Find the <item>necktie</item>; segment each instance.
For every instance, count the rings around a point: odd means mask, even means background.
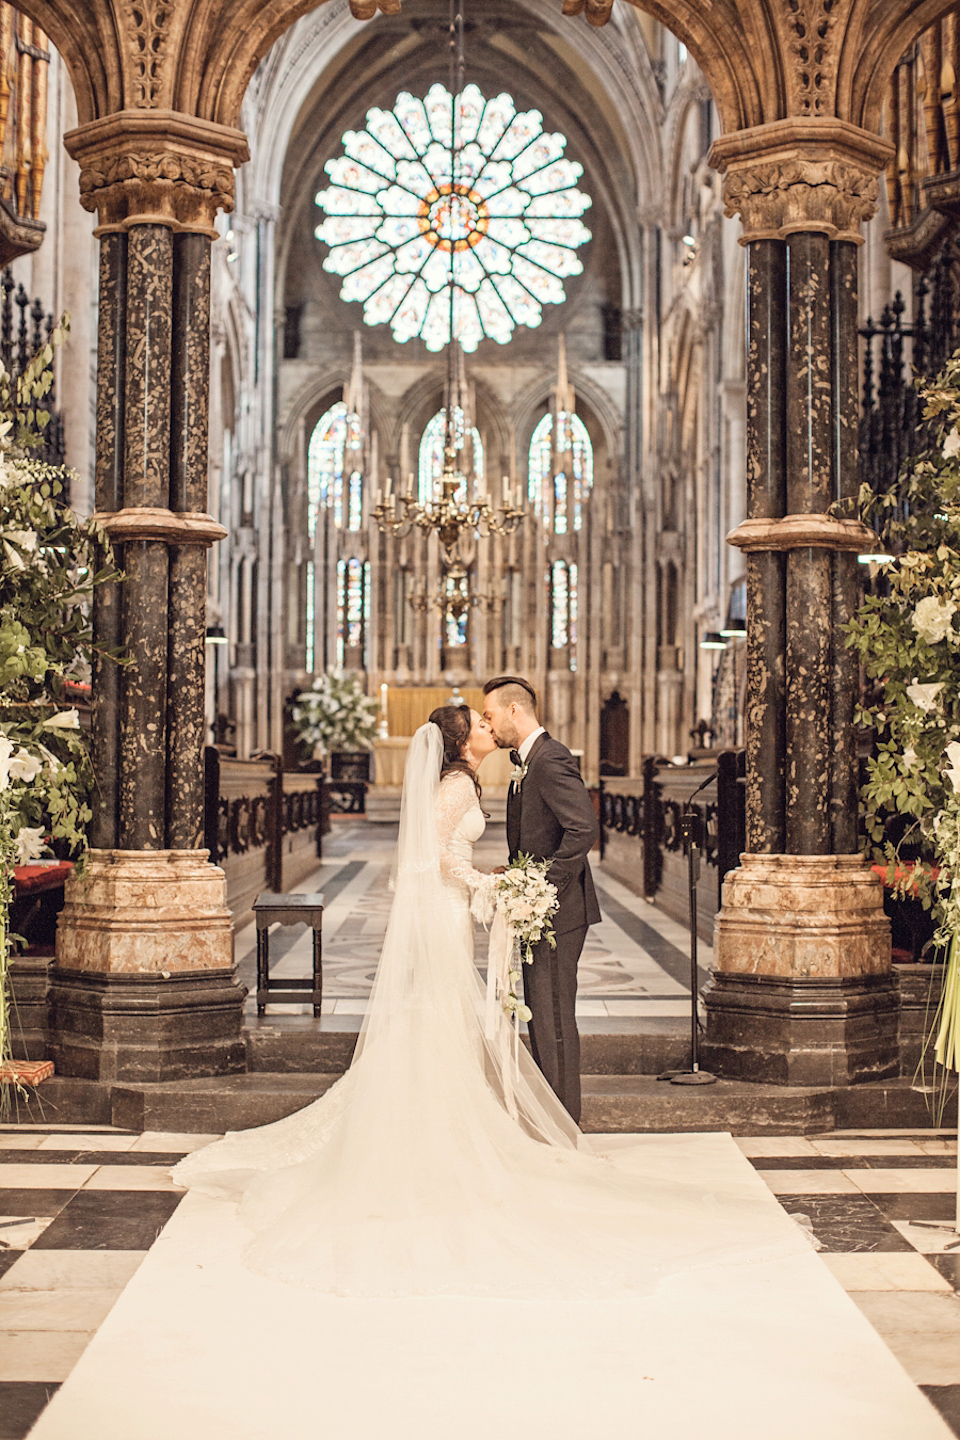
[[[515,766],[520,766],[522,763],[520,752],[514,749],[509,752],[509,756],[511,763]]]

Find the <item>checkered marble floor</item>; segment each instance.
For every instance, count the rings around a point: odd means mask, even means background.
[[[176,1208],[183,1193],[171,1184],[167,1167],[213,1137],[203,1135],[137,1134],[106,1128],[7,1126],[0,1126],[0,1440],[21,1440],[69,1373]],[[808,1138],[764,1136],[736,1141],[787,1211],[814,1234],[823,1261],[956,1434],[960,1437],[960,1236],[956,1232],[956,1140],[945,1132],[871,1131]]]
[[[578,1017],[588,1025],[591,1020],[687,1017],[689,1013],[689,943],[686,929],[593,865],[603,917],[602,923],[590,929],[579,967]],[[387,923],[391,900],[389,879],[397,833],[397,826],[341,821],[325,842],[325,857],[316,871],[297,886],[298,893],[322,892],[326,898],[323,922],[324,1015],[356,1016],[364,1013]],[[305,926],[274,929],[271,936],[271,976],[280,977],[310,974],[312,937]],[[491,823],[474,854],[479,869],[490,870],[507,858],[504,826]],[[255,984],[256,933],[252,923],[237,934],[236,947],[241,979],[253,991]],[[478,929],[476,945],[477,964],[485,965],[486,935]],[[305,1013],[309,1007],[275,1004],[267,1013]],[[703,970],[713,961],[711,947],[699,943],[699,963]],[[256,1014],[253,994],[247,1001],[248,1014]]]

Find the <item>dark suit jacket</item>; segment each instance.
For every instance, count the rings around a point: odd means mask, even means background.
[[[549,862],[547,877],[557,888],[559,907],[552,920],[557,935],[598,923],[601,916],[587,856],[600,834],[594,810],[573,756],[565,745],[544,733],[535,741],[527,761],[528,769],[519,790],[511,784],[507,802],[507,837],[511,862],[521,852]]]

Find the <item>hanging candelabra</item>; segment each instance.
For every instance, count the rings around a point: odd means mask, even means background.
[[[491,611],[501,598],[496,589],[489,591],[477,591],[470,588],[468,571],[461,565],[455,563],[446,570],[432,594],[426,588],[413,592],[408,598],[411,607],[418,613],[424,613],[431,608],[439,610],[444,619],[451,619],[458,625],[471,608]]]
[[[468,445],[470,404],[457,322],[458,288],[456,278],[457,257],[476,245],[476,200],[461,165],[464,68],[462,0],[450,0],[450,86],[451,101],[450,182],[440,187],[430,217],[430,238],[436,247],[449,255],[449,334],[445,404],[445,429],[442,470],[429,499],[415,498],[411,476],[406,493],[394,495],[392,478],[388,477],[386,493],[379,493],[373,514],[380,531],[400,538],[417,526],[426,534],[436,533],[447,564],[466,563],[465,544],[490,535],[511,535],[524,520],[522,493],[504,478],[500,505],[484,492],[474,462],[472,443]]]

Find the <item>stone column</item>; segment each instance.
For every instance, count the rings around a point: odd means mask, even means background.
[[[101,250],[96,507],[124,573],[121,584],[98,591],[94,613],[96,640],[124,652],[123,667],[99,660],[94,677],[94,760],[98,780],[91,855],[83,877],[71,882],[59,926],[52,989],[52,1051],[59,1073],[104,1081],[156,1081],[243,1069],[242,990],[236,982],[223,872],[201,847],[206,550],[227,533],[207,513],[210,246],[216,210],[232,205],[233,166],[247,157],[240,132],[169,112],[125,111],[83,126],[64,137],[69,151],[81,164],[81,203],[98,213]]]
[[[720,137],[711,159],[723,172],[726,212],[741,214],[749,256],[749,335],[747,425],[748,517],[727,539],[748,555],[747,851],[725,881],[716,930],[716,973],[705,997],[708,1020],[706,1063],[720,1074],[790,1084],[843,1084],[891,1076],[897,1073],[897,994],[880,883],[857,852],[856,760],[851,727],[859,673],[844,645],[843,626],[857,602],[856,553],[869,543],[869,533],[851,514],[856,491],[857,355],[856,251],[862,223],[875,209],[877,177],[888,155],[888,144],[842,121],[786,120]]]

